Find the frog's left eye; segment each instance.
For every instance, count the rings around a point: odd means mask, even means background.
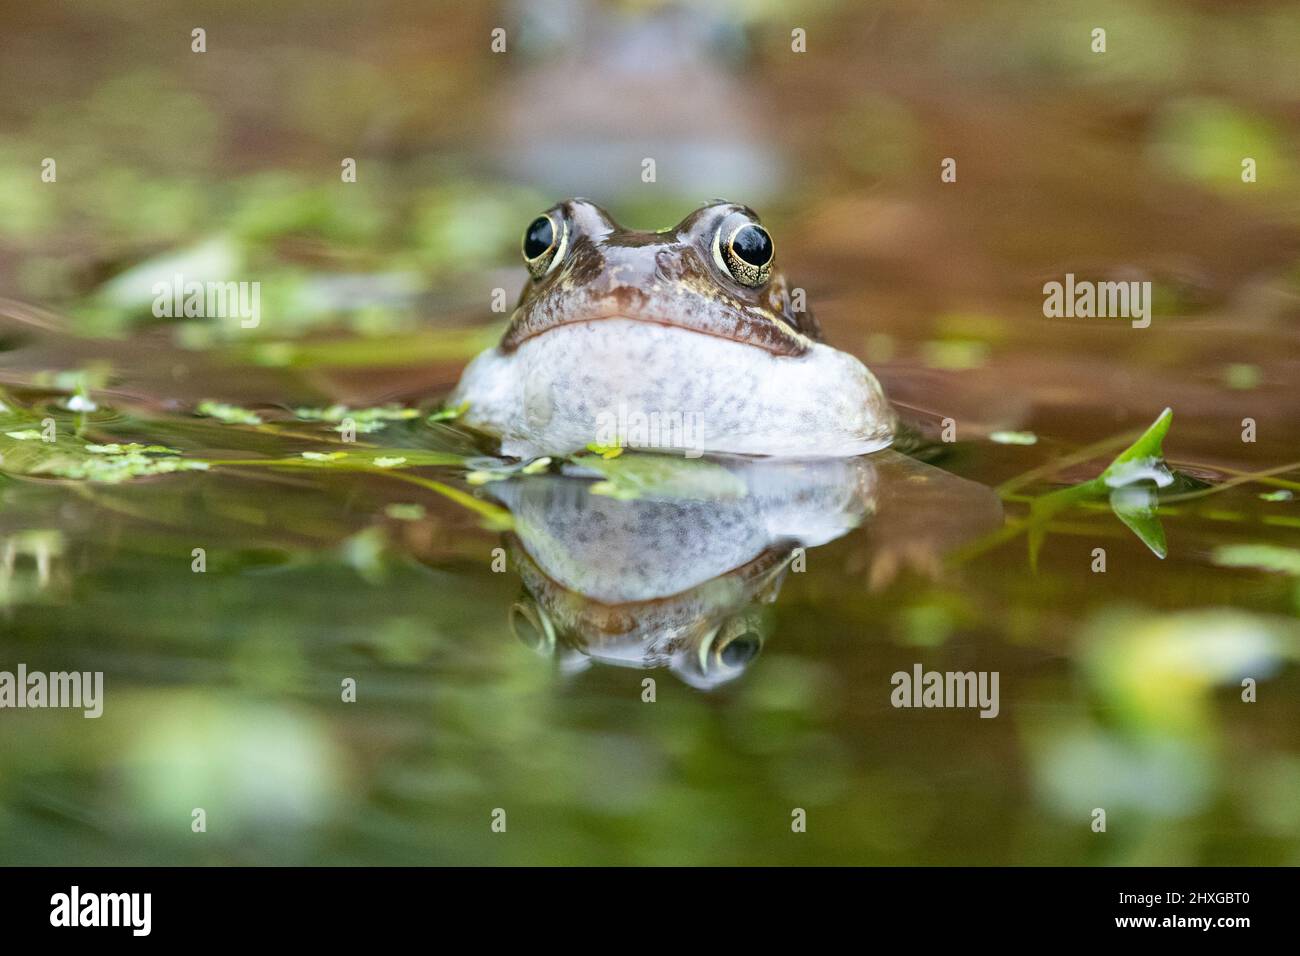
[[[563,251],[567,241],[567,229],[563,221],[549,215],[542,215],[533,220],[524,232],[522,243],[522,253],[527,268],[534,279],[540,279],[559,261],[563,258]]]
[[[775,249],[770,234],[759,224],[749,221],[742,221],[736,224],[726,223],[719,231],[715,244],[715,252],[732,277],[740,284],[751,287],[761,286],[768,281]]]

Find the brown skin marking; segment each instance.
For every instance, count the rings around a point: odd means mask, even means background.
[[[798,356],[806,353],[810,342],[823,339],[819,328],[809,312],[793,313],[787,280],[774,264],[768,281],[756,289],[742,285],[716,263],[712,250],[715,234],[726,219],[733,229],[739,215],[758,223],[758,216],[746,207],[721,201],[701,207],[673,228],[658,233],[622,229],[599,207],[584,200],[571,198],[547,211],[554,221],[567,224],[568,240],[563,259],[541,278],[528,280],[500,347],[509,353],[528,339],[566,324],[618,317],[673,326],[758,347],[775,355]]]

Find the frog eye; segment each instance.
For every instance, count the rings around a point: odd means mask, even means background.
[[[549,656],[554,652],[556,637],[552,624],[546,615],[530,600],[519,600],[512,606],[509,616],[509,626],[515,637],[527,648],[540,656]]]
[[[719,231],[715,246],[715,252],[730,274],[740,284],[751,287],[759,287],[769,280],[774,248],[770,234],[759,224],[749,221],[743,221],[733,227],[726,224]],[[730,232],[723,232],[730,227]]]
[[[559,261],[563,258],[563,250],[567,240],[567,228],[562,221],[558,223],[551,215],[541,215],[532,221],[525,230],[522,242],[522,253],[527,268],[534,279],[540,279]]]
[[[764,636],[754,615],[744,614],[727,621],[705,639],[699,650],[699,665],[703,673],[717,676],[734,675],[744,670],[761,651],[764,643]]]
[[[746,631],[725,642],[718,650],[718,658],[725,665],[732,668],[744,667],[758,654],[762,646],[762,641],[756,632]]]

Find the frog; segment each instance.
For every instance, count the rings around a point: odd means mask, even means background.
[[[826,343],[820,326],[776,263],[773,237],[751,207],[719,199],[701,205],[673,227],[657,231],[626,230],[596,203],[576,197],[553,205],[526,224],[520,250],[528,276],[499,344],[483,351],[467,365],[448,402],[461,410],[462,424],[498,438],[502,455],[519,458],[572,454],[590,447],[630,447],[685,454],[802,458],[852,457],[883,449],[892,443],[897,420],[876,377],[859,359]]]
[[[646,489],[637,498],[626,499],[592,492],[592,480],[577,469],[489,482],[484,493],[511,512],[512,523],[501,539],[509,562],[520,578],[522,591],[508,612],[509,630],[529,649],[571,675],[597,665],[667,670],[697,690],[711,690],[739,678],[757,659],[773,633],[770,606],[776,603],[788,571],[802,572],[807,552],[839,539],[872,518],[876,509],[878,463],[884,454],[810,461],[767,457],[722,458],[716,467],[729,479],[682,497],[669,489]],[[681,462],[676,466],[690,471],[696,464]]]

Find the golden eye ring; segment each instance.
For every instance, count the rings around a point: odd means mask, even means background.
[[[543,277],[562,259],[567,245],[567,225],[563,220],[557,221],[555,216],[544,214],[535,218],[524,231],[521,243],[521,252],[529,273],[535,280]]]

